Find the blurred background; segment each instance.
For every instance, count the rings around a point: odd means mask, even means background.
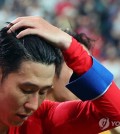
[[[1,28],[7,24],[4,22],[10,22],[17,17],[24,16],[41,16],[48,20],[51,23],[60,28],[64,30],[65,29],[67,28],[74,32],[83,33],[87,34],[90,38],[95,39],[95,43],[94,48],[92,52],[93,55],[101,62],[114,74],[114,78],[118,86],[120,87],[120,33],[120,0],[0,0],[0,28]]]

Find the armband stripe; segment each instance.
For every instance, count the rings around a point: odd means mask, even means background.
[[[113,79],[113,77],[112,73],[108,70],[98,61],[93,57],[92,56],[93,60],[93,64],[92,66],[86,73],[79,77],[73,73],[73,74],[70,80],[70,83],[67,85],[66,86],[69,90],[79,98],[84,101],[88,100],[92,100],[101,96],[108,90],[108,88],[110,85]]]

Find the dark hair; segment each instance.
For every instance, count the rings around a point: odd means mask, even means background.
[[[90,38],[84,33],[78,33],[69,31],[69,29],[66,29],[65,32],[72,36],[74,38],[80,43],[85,46],[88,50],[93,50],[91,49],[95,46],[94,45],[95,40]]]
[[[58,48],[53,47],[50,43],[46,41],[42,38],[37,36],[38,35],[27,35],[20,39],[16,38],[16,34],[22,30],[20,29],[13,33],[13,32],[9,34],[7,33],[8,29],[7,26],[0,31],[0,66],[2,70],[3,76],[3,78],[7,76],[9,73],[17,71],[20,68],[21,62],[30,60],[36,62],[40,62],[40,63],[49,65],[51,64],[55,64],[56,68],[56,72],[58,76],[59,74],[61,69],[61,65],[63,61],[63,58],[61,52]]]
[[[95,40],[88,37],[86,34],[82,33],[78,34],[76,33],[71,35],[79,42],[83,45],[89,50],[93,50],[91,49],[95,46],[94,45]]]

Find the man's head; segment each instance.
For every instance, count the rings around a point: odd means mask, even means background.
[[[60,67],[62,61],[62,57],[60,51],[56,48],[53,47],[47,42],[43,39],[37,36],[31,35],[26,36],[20,39],[16,39],[16,33],[20,32],[18,31],[15,33],[7,34],[7,28],[5,28],[0,31],[0,104],[1,108],[0,113],[0,124],[3,125],[3,124],[7,126],[14,125],[19,125],[24,122],[23,121],[27,119],[27,117],[35,111],[42,102],[46,96],[46,92],[51,88],[53,84],[53,80],[55,72],[59,73]]]
[[[26,36],[20,39],[18,39],[16,38],[16,34],[20,32],[22,30],[17,30],[16,33],[7,34],[7,32],[8,28],[3,28],[0,32],[0,66],[3,72],[4,76],[8,75],[11,72],[17,71],[19,69],[21,62],[26,61],[31,61],[40,63],[48,65],[53,64],[55,65],[56,69],[56,73],[59,73],[60,71],[62,60],[63,60],[62,57],[60,50],[51,46],[50,43],[49,43],[43,39],[37,36],[31,35]]]

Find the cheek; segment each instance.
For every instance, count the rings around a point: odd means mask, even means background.
[[[16,95],[12,95],[10,98],[10,105],[14,107],[16,109],[17,109],[23,104],[23,100],[20,96],[15,94]]]
[[[0,104],[1,105],[2,105],[1,109],[3,113],[7,116],[8,115],[10,114],[14,114],[19,108],[19,103],[17,99],[14,95],[10,95],[9,93],[9,96],[6,96],[4,101],[4,105]],[[8,111],[9,111],[9,112],[8,113]],[[7,115],[6,115],[6,114],[7,114]]]
[[[11,98],[10,99],[13,106],[14,107],[17,109],[19,109],[19,107],[23,106],[27,99],[27,95],[23,94],[19,89],[17,89],[12,93],[11,91]]]
[[[19,88],[18,89],[17,83],[14,78],[14,80],[10,80],[9,77],[7,80],[6,78],[4,82],[0,87],[1,91],[0,94],[0,105],[2,105],[1,103],[4,102],[4,106],[1,107],[7,107],[4,109],[9,109],[7,110],[11,109],[11,111],[14,111],[20,108],[24,103],[27,99],[27,96],[24,95]]]

